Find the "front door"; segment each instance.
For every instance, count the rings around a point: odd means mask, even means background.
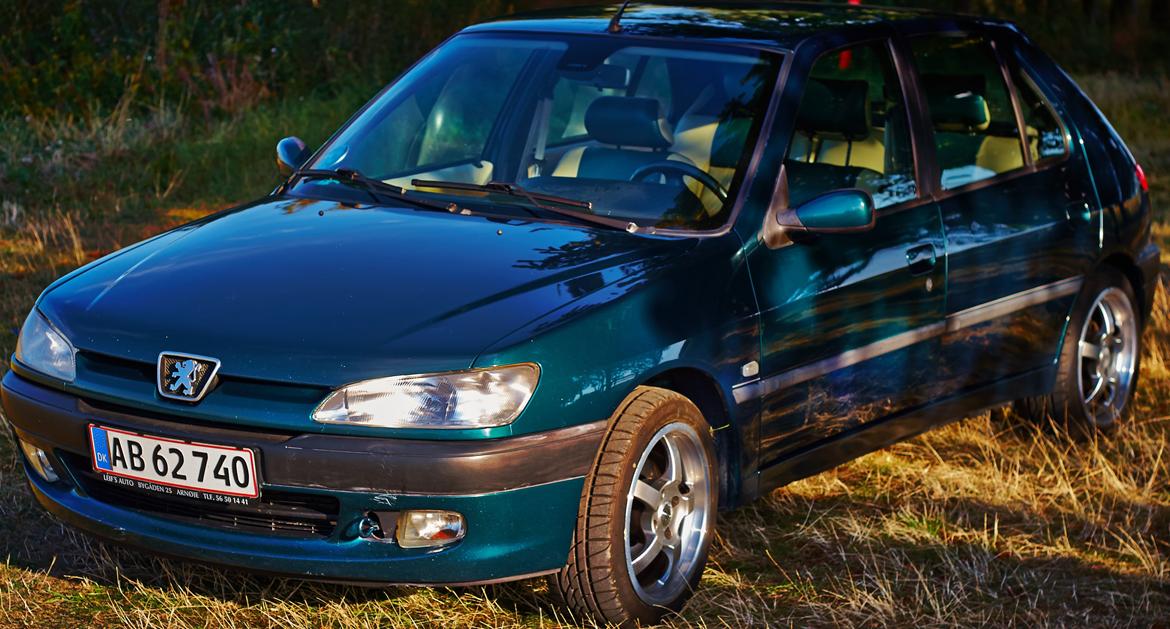
[[[772,250],[762,246],[751,253],[750,266],[761,310],[762,344],[760,381],[752,388],[761,398],[761,469],[819,440],[927,402],[945,307],[945,242],[936,204],[919,197],[907,109],[888,41],[875,41],[824,54],[815,61],[806,77],[789,79],[789,89],[804,90],[784,165],[788,197],[778,201],[791,209],[824,193],[843,188],[859,188],[871,193],[879,213],[873,230],[862,233],[812,235]]]

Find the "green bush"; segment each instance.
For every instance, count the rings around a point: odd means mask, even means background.
[[[50,0],[42,2],[14,2],[4,14],[11,18],[0,24],[0,114],[85,116],[112,109],[128,96],[139,103],[179,102],[207,116],[245,111],[272,95],[301,95],[352,83],[383,84],[401,68],[463,25],[534,3],[496,0],[397,0],[389,3],[370,0],[244,0],[228,3],[185,2],[181,0],[124,0],[114,3]]]

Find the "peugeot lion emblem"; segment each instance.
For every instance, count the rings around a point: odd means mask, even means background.
[[[208,357],[169,352],[164,352],[159,355],[157,370],[157,388],[160,395],[165,398],[189,402],[198,402],[207,394],[214,385],[215,378],[220,367],[220,360]]]

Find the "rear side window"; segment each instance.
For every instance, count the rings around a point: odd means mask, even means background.
[[[785,163],[789,189],[789,205],[795,207],[817,196],[836,189],[859,188],[868,191],[879,208],[914,199],[917,195],[907,114],[900,84],[887,47],[875,43],[826,54],[817,60],[810,73],[797,115],[796,128]]]
[[[1033,79],[1018,66],[1013,72],[1013,79],[1017,92],[1022,115],[1025,125],[1025,136],[1027,140],[1027,148],[1034,163],[1038,163],[1051,159],[1064,157],[1068,152],[1065,132],[1053,108],[1042,95]]]
[[[911,45],[934,132],[937,158],[943,189],[953,189],[1023,167],[1025,163],[1012,101],[997,58],[989,43],[981,39],[943,36],[925,36],[912,39]]]

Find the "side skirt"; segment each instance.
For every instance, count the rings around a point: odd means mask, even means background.
[[[772,489],[828,470],[859,457],[977,412],[1015,399],[1042,394],[1050,390],[1055,377],[1055,366],[1045,367],[967,392],[934,404],[887,417],[855,428],[795,452],[760,472],[760,496]]]

